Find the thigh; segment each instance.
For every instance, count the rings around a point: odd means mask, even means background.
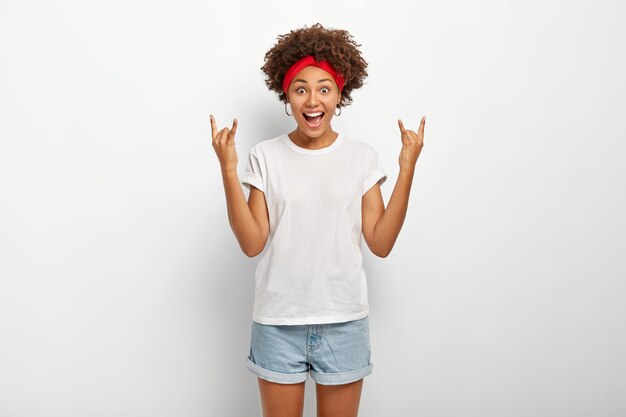
[[[250,354],[246,362],[248,369],[259,377],[271,382],[286,384],[296,384],[305,381],[308,376],[308,365],[306,355],[306,345],[307,325],[285,326],[263,325],[254,321],[252,325]]]
[[[305,382],[294,384],[285,384],[270,382],[259,377],[258,380],[263,413],[263,417],[302,417],[304,404]]]
[[[317,404],[317,417],[356,417],[358,413],[363,382],[363,378],[359,380],[351,383],[338,385],[328,385],[316,384]]]
[[[310,373],[316,383],[327,385],[339,385],[348,384],[360,380],[373,372],[373,365],[370,360],[371,354],[369,332],[369,318],[365,318],[343,323],[334,323],[315,326],[309,346],[309,359],[311,366]]]

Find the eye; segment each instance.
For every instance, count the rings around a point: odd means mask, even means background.
[[[302,87],[300,87],[296,89],[297,94],[298,93],[300,93],[304,92],[305,89]]]
[[[324,87],[320,90],[325,93],[330,92],[330,89],[328,87]]]

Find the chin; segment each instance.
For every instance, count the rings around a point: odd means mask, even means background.
[[[314,138],[320,137],[324,134],[329,130],[329,126],[325,128],[311,129],[307,126],[299,126],[300,129],[302,133],[303,133],[309,137]]]

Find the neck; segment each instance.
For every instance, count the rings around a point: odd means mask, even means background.
[[[335,141],[338,136],[338,133],[333,131],[330,127],[319,137],[310,137],[304,133],[298,128],[292,132],[288,135],[293,142],[300,147],[313,150],[318,149],[324,148],[331,145]]]

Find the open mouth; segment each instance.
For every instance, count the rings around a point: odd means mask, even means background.
[[[309,126],[313,128],[318,127],[321,123],[322,120],[325,113],[323,112],[315,112],[313,113],[303,113],[304,118],[306,122]]]

